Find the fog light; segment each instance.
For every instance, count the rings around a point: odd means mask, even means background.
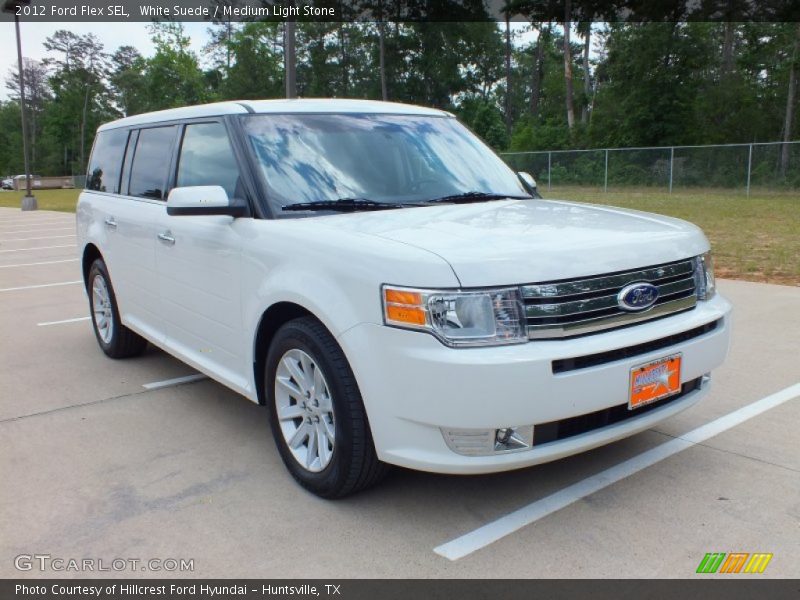
[[[507,427],[496,429],[450,429],[442,428],[441,431],[447,445],[451,450],[459,454],[469,456],[485,456],[500,453],[524,450],[530,448],[533,443],[533,425],[514,427]]]
[[[503,428],[496,431],[495,440],[495,444],[506,444],[510,439],[512,435],[512,428]]]
[[[509,427],[496,430],[495,437],[494,452],[518,450],[530,448],[533,442],[533,426],[524,426],[520,427]]]

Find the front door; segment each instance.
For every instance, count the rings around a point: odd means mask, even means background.
[[[226,216],[168,216],[165,209],[159,218],[156,257],[161,305],[167,325],[167,347],[187,362],[202,370],[208,370],[232,387],[245,392],[250,380],[245,349],[241,312],[241,265],[242,233],[247,227],[248,219],[236,219]],[[240,173],[225,125],[218,121],[186,124],[180,142],[175,183],[176,187],[208,185],[221,185],[231,198],[242,195]]]

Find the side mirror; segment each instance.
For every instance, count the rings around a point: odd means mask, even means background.
[[[187,186],[173,188],[168,195],[167,204],[167,214],[173,216],[186,216],[219,215],[241,217],[248,215],[248,209],[245,204],[230,200],[224,188],[220,186]]]
[[[526,172],[518,172],[517,175],[523,185],[531,195],[535,198],[541,199],[542,197],[538,190],[537,184],[533,176]]]

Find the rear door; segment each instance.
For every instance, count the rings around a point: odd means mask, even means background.
[[[209,215],[199,216],[168,216],[164,210],[159,217],[159,239],[156,246],[156,259],[162,310],[167,323],[167,347],[187,362],[202,370],[207,370],[232,387],[244,392],[249,384],[247,359],[244,350],[247,345],[243,332],[241,312],[241,253],[244,235],[252,221],[248,218],[234,219],[228,216]],[[175,187],[217,185],[223,186],[230,198],[246,198],[240,167],[224,122],[219,119],[187,123],[183,128],[178,146]]]
[[[123,322],[158,343],[162,343],[165,338],[165,323],[160,304],[155,258],[158,220],[165,211],[166,192],[178,129],[176,125],[141,128],[130,136],[122,176],[121,190],[122,196],[111,212],[114,223],[115,252],[114,259],[119,276],[112,270],[110,274],[118,296],[123,299],[120,309]]]

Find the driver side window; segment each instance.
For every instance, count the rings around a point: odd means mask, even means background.
[[[177,172],[177,187],[218,185],[224,188],[229,198],[244,197],[239,175],[239,168],[224,125],[220,122],[191,124],[187,125],[184,132]]]

